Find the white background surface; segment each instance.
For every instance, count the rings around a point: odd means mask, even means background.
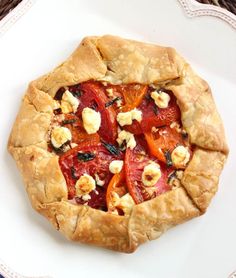
[[[236,269],[236,186],[235,181],[236,161],[236,31],[220,19],[207,17],[190,19],[186,17],[177,0],[119,0],[88,0],[40,0],[9,30],[0,39],[0,123],[1,127],[0,162],[1,183],[0,188],[0,258],[17,271],[25,275],[49,275],[55,278],[68,277],[86,277],[105,278],[109,277],[150,278],[221,278],[226,277]],[[50,70],[68,56],[84,36],[108,33],[123,36],[129,38],[154,42],[175,47],[194,67],[199,74],[209,81],[219,110],[224,121],[231,151],[228,161],[220,180],[219,190],[205,215],[170,230],[158,240],[143,245],[134,254],[128,255],[69,242],[62,237],[45,219],[32,210],[23,187],[23,183],[13,160],[5,150],[9,133],[19,107],[20,101],[29,81]]]

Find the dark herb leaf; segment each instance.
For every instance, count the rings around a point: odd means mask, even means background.
[[[79,89],[70,93],[74,94],[73,95],[73,96],[78,98],[81,97],[82,93]]]
[[[153,101],[152,97],[151,99],[151,94],[149,93],[145,95],[145,99],[149,102]]]
[[[65,89],[63,86],[62,88],[60,88],[57,92],[54,97],[55,100],[61,100],[62,98],[63,93],[64,95]]]
[[[153,107],[154,114],[157,115],[159,112],[158,108],[155,104]]]
[[[77,180],[77,178],[76,171],[74,167],[71,167],[71,175],[73,179]]]
[[[73,85],[75,86],[71,86],[70,85],[69,90],[73,95],[73,96],[78,98],[81,97],[82,93],[82,92],[79,85]]]
[[[61,108],[58,108],[54,110],[54,114],[57,115],[62,113],[62,112]]]
[[[69,120],[64,120],[62,121],[62,125],[71,124],[75,123],[76,121],[76,119],[67,119]]]
[[[65,152],[68,147],[68,146],[70,143],[70,141],[65,142],[62,146],[61,144],[61,147],[57,148],[53,146],[54,145],[50,143],[50,145],[54,152],[59,155]]]
[[[109,143],[107,143],[103,141],[102,143],[105,148],[112,154],[115,155],[119,155],[120,152],[118,148],[117,148],[113,145]]]
[[[187,139],[188,137],[188,133],[186,131],[182,131],[181,134],[181,135],[183,139]]]
[[[55,148],[51,143],[50,145],[51,149],[57,154],[58,154],[58,155],[63,153],[63,151],[62,147],[58,148]]]
[[[173,164],[171,157],[171,154],[169,150],[165,151],[164,153],[166,160],[167,167],[171,167]]]
[[[164,88],[160,88],[156,91],[159,93],[163,92],[168,93],[169,91]]]
[[[168,181],[166,182],[170,183],[171,179],[176,178],[176,171],[173,171],[173,173],[172,171],[168,177]]]
[[[158,130],[159,129],[166,127],[166,125],[160,125],[162,126],[158,126]]]
[[[123,141],[121,145],[119,145],[119,149],[120,151],[124,151],[126,148],[126,143]]]
[[[91,153],[78,153],[77,156],[78,159],[85,162],[92,160],[95,158],[95,154]]]
[[[119,97],[117,97],[113,99],[106,103],[105,106],[106,108],[113,105],[113,104],[119,100],[121,100],[121,98]]]
[[[96,110],[97,110],[98,106],[96,102],[94,100],[90,106],[91,109]]]

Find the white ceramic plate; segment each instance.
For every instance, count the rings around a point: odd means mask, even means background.
[[[217,278],[228,277],[236,268],[236,215],[235,159],[236,155],[236,96],[235,92],[236,62],[236,31],[223,21],[213,17],[187,18],[177,0],[158,1],[154,0],[88,0],[41,0],[36,3],[17,23],[0,38],[0,119],[1,123],[0,168],[1,177],[0,206],[1,227],[0,232],[0,258],[18,272],[28,276],[47,275],[56,278],[73,277],[114,278],[118,277],[141,278],[147,277],[176,278]],[[194,67],[199,74],[209,81],[219,110],[224,121],[231,151],[227,164],[220,180],[219,191],[205,215],[170,230],[158,240],[145,244],[133,254],[127,255],[69,242],[42,217],[32,210],[23,187],[23,183],[13,160],[6,151],[7,139],[19,107],[20,101],[29,81],[50,70],[68,56],[85,35],[99,35],[108,33],[139,40],[148,41],[175,47]]]

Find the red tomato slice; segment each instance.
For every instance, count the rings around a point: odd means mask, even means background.
[[[101,138],[110,143],[114,143],[117,137],[117,130],[116,113],[112,106],[106,107],[105,105],[109,100],[106,95],[104,86],[101,83],[93,81],[89,81],[80,84],[79,87],[81,91],[80,104],[77,111],[77,115],[81,116],[82,111],[85,107],[89,107],[95,110],[100,112],[101,116],[101,124],[100,128],[98,132]]]
[[[66,180],[68,189],[68,198],[71,199],[76,198],[77,203],[81,204],[86,203],[80,198],[76,197],[76,191],[75,186],[76,182],[82,175],[86,173],[94,178],[96,173],[100,179],[104,181],[104,186],[96,186],[96,191],[92,191],[90,194],[91,198],[88,202],[88,205],[94,208],[98,208],[106,210],[106,190],[109,182],[112,176],[109,170],[109,166],[110,162],[116,159],[122,159],[123,154],[115,155],[111,154],[101,143],[91,142],[85,142],[80,144],[76,147],[63,154],[59,159],[59,163],[63,174]],[[78,158],[78,153],[86,153],[95,156],[90,160],[84,161]]]
[[[144,133],[143,132],[141,125],[138,121],[134,120],[131,125],[129,125],[123,126],[123,129],[131,133],[136,135],[140,135]]]
[[[138,204],[142,202],[153,198],[171,189],[170,184],[169,186],[167,182],[168,178],[168,174],[174,169],[167,168],[164,164],[160,163],[154,158],[144,153],[142,149],[138,146],[133,150],[127,148],[125,158],[125,163],[126,181],[129,192],[133,198],[136,204]],[[162,176],[155,185],[156,189],[150,193],[147,187],[143,184],[142,179],[142,174],[145,166],[149,164],[150,160],[160,164]]]
[[[158,127],[166,125],[170,125],[171,123],[175,121],[179,121],[181,116],[179,108],[176,102],[176,99],[174,95],[170,92],[168,92],[171,98],[169,104],[167,108],[158,108],[153,101],[150,96],[150,92],[148,92],[142,102],[138,108],[138,109],[142,111],[142,119],[141,123],[134,121],[132,125],[126,126],[124,126],[124,129],[135,134],[140,134],[144,132],[149,132],[153,126]]]
[[[160,128],[159,128],[157,132],[153,132],[145,133],[145,137],[149,148],[150,154],[156,157],[160,160],[164,162],[166,162],[165,152],[167,151],[172,152],[177,145],[185,145],[187,144],[187,140],[183,138],[183,137],[175,128],[171,128],[168,126]]]
[[[121,197],[127,193],[127,190],[125,182],[125,175],[124,171],[121,171],[121,172],[114,175],[111,180],[108,186],[106,196],[106,200],[107,204],[108,212],[112,212],[113,211],[117,208],[114,207],[114,193],[118,194],[119,197]]]

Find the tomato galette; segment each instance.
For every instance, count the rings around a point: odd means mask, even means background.
[[[9,149],[22,173],[30,200],[34,208],[49,219],[66,237],[73,240],[97,245],[124,252],[132,252],[143,242],[157,238],[170,227],[204,213],[217,189],[219,176],[228,153],[222,122],[216,109],[208,84],[195,74],[185,60],[176,53],[174,49],[124,39],[112,36],[86,37],[70,57],[53,71],[31,83],[25,95],[9,140]]]

